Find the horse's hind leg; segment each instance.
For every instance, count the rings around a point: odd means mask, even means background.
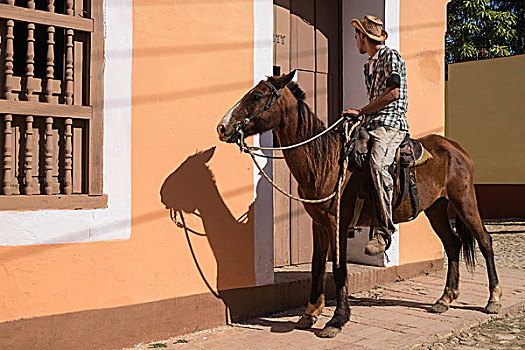
[[[307,309],[296,324],[296,328],[301,329],[309,328],[315,324],[325,305],[325,279],[326,263],[329,244],[329,235],[323,228],[314,221],[313,224],[314,251],[313,249],[312,268],[312,279],[310,297]]]
[[[430,222],[432,227],[443,243],[448,259],[448,267],[446,284],[443,295],[436,302],[428,311],[436,313],[441,313],[447,311],[451,302],[459,297],[459,259],[461,247],[461,240],[454,232],[448,219],[447,212],[448,200],[444,198],[439,198],[431,207],[424,211]]]
[[[501,306],[500,300],[502,293],[498,278],[494,261],[494,255],[491,236],[484,228],[478,210],[473,186],[468,186],[465,192],[451,198],[452,205],[459,216],[462,220],[457,220],[456,227],[458,233],[463,239],[474,236],[478,243],[481,251],[486,261],[487,271],[489,282],[489,288],[490,296],[484,311],[492,314],[500,312]]]

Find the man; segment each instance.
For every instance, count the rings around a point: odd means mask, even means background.
[[[361,21],[353,19],[352,24],[355,28],[355,35],[357,47],[361,54],[366,54],[370,56],[364,66],[365,82],[370,103],[358,110],[348,109],[341,113],[345,114],[349,113],[367,117],[368,121],[365,126],[371,135],[370,139],[371,145],[370,164],[373,180],[378,196],[379,218],[380,226],[375,229],[373,237],[365,248],[365,253],[369,255],[377,255],[383,253],[391,240],[391,236],[395,231],[392,214],[393,180],[388,171],[389,166],[393,163],[396,151],[409,129],[405,116],[407,108],[407,90],[405,66],[403,59],[397,51],[382,44],[389,36],[382,28],[383,23],[379,18],[368,15]]]

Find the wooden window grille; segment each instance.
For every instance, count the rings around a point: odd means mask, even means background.
[[[3,157],[0,161],[0,210],[75,209],[88,209],[105,207],[108,199],[102,192],[103,90],[104,48],[102,0],[0,0],[0,153]]]

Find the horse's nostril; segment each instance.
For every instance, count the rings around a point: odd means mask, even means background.
[[[226,129],[224,125],[220,125],[217,127],[217,131],[219,135],[224,135],[226,133]]]

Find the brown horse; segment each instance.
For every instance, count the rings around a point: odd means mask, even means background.
[[[477,241],[487,264],[490,296],[485,311],[489,313],[498,313],[501,307],[500,298],[502,294],[495,267],[491,237],[484,229],[478,210],[473,181],[473,162],[466,152],[455,142],[439,135],[428,135],[418,140],[434,157],[419,168],[415,175],[420,198],[420,205],[443,244],[448,257],[448,268],[446,285],[442,297],[428,310],[439,314],[448,310],[450,303],[459,297],[459,260],[462,247],[467,266],[474,265],[474,237]],[[325,126],[310,110],[304,101],[305,93],[292,81],[295,71],[285,75],[270,77],[253,88],[222,118],[217,129],[221,141],[234,142],[238,139],[240,130],[247,136],[270,130],[274,131],[281,146],[291,145],[308,139],[325,130]],[[343,147],[343,138],[338,132],[331,131],[304,146],[283,151],[285,160],[298,184],[299,194],[304,198],[313,199],[327,196],[335,190],[339,176],[341,151]],[[312,282],[308,307],[297,323],[296,328],[309,328],[315,323],[324,306],[324,279],[328,250],[334,246],[336,230],[336,210],[335,199],[321,204],[305,204],[305,209],[313,220],[314,248],[312,262]],[[353,213],[360,182],[360,172],[348,172],[341,203],[339,263],[334,265],[333,273],[336,286],[337,306],[332,318],[318,335],[322,337],[335,337],[350,317],[346,284],[347,276],[346,253],[347,232]],[[409,197],[394,210],[393,216],[396,223],[408,221],[413,213]],[[366,200],[357,226],[375,225],[373,202]],[[446,213],[449,200],[457,214],[456,233],[451,226]]]

